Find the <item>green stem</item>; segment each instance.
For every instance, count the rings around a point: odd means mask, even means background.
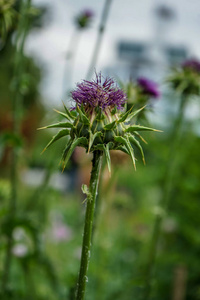
[[[84,230],[82,247],[82,251],[80,269],[78,281],[77,285],[77,289],[76,300],[83,300],[85,295],[85,291],[87,279],[87,272],[89,264],[90,253],[92,233],[94,212],[96,196],[97,196],[98,186],[100,173],[102,161],[102,152],[100,151],[94,151],[93,155],[92,168],[89,189],[89,193],[87,199],[87,205],[86,210]]]
[[[25,40],[27,35],[29,24],[29,19],[27,15],[27,11],[30,6],[30,0],[27,0],[27,2],[22,1],[20,9],[21,18],[19,22],[19,25],[16,40],[16,51],[15,62],[14,79],[21,79],[24,69],[24,48]],[[18,151],[14,146],[12,151],[11,174],[11,194],[9,206],[9,212],[8,216],[10,221],[12,222],[16,216],[17,196],[17,177],[18,155]],[[12,228],[7,237],[7,244],[5,258],[3,273],[2,278],[2,292],[5,293],[7,286],[10,272],[12,253],[13,240],[12,233]],[[22,100],[22,96],[19,90],[19,86],[16,86],[14,91],[13,100],[13,134],[20,135],[20,112]],[[17,50],[17,45],[19,42],[19,50]],[[22,35],[21,42],[20,44],[20,38]],[[25,28],[22,27],[25,26]]]
[[[143,299],[146,300],[150,299],[151,287],[151,283],[152,273],[155,263],[157,252],[157,248],[160,236],[160,231],[163,219],[167,213],[171,198],[171,193],[173,186],[173,181],[175,173],[176,167],[176,163],[177,155],[179,150],[181,129],[184,117],[184,112],[186,105],[188,99],[186,95],[182,95],[179,111],[178,115],[173,126],[174,129],[170,140],[171,144],[167,166],[163,190],[163,196],[161,200],[161,212],[157,214],[154,223],[152,235],[150,244],[144,277],[144,292]]]
[[[99,30],[95,46],[92,58],[88,71],[86,78],[88,80],[90,80],[94,71],[94,69],[97,63],[97,59],[99,54],[100,48],[102,41],[103,35],[105,31],[105,28],[108,17],[108,15],[112,0],[106,0],[105,3],[103,10],[102,16],[99,28]]]

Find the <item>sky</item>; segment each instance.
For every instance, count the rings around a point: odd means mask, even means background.
[[[34,31],[30,33],[26,46],[26,51],[35,57],[40,65],[44,67],[44,74],[41,86],[41,93],[45,102],[54,105],[60,103],[67,85],[66,80],[71,87],[74,87],[76,83],[85,78],[89,66],[95,43],[99,24],[105,0],[94,1],[92,0],[50,0],[33,0],[33,4],[39,6],[43,5],[49,8],[48,23],[40,30]],[[150,42],[154,39],[156,26],[155,15],[155,7],[164,3],[175,11],[175,18],[167,24],[163,35],[163,39],[168,42],[175,45],[182,45],[187,47],[192,56],[200,57],[200,41],[199,37],[200,29],[200,0],[169,0],[164,2],[157,0],[113,0],[111,6],[105,33],[101,47],[97,65],[96,66],[97,71],[104,70],[106,67],[114,65],[117,61],[116,48],[117,43],[121,40],[132,41],[143,41]],[[74,22],[74,18],[79,12],[86,8],[93,9],[95,16],[90,28],[81,33],[81,35],[74,62],[74,70],[72,78],[66,76],[68,65],[66,62],[66,54],[69,48],[70,42],[75,30]]]

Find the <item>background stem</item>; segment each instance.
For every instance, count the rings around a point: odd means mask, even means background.
[[[166,216],[168,209],[171,197],[171,192],[173,187],[173,183],[174,175],[176,167],[176,160],[179,149],[181,129],[182,124],[184,117],[184,112],[187,101],[187,95],[182,95],[180,104],[179,113],[175,121],[172,134],[170,141],[171,141],[171,147],[169,153],[168,163],[166,165],[167,167],[165,175],[163,190],[163,196],[160,204],[161,208],[161,212],[157,214],[155,219],[153,229],[148,255],[145,271],[144,278],[144,294],[143,299],[146,300],[150,299],[151,285],[151,280],[153,268],[155,264],[155,260],[157,252],[157,248],[159,240],[160,235],[160,231],[163,219]]]
[[[100,151],[94,151],[93,155],[91,175],[89,189],[89,193],[87,199],[87,203],[85,219],[84,231],[82,247],[81,262],[79,276],[77,285],[77,289],[76,300],[83,300],[84,298],[87,279],[87,272],[89,263],[91,243],[92,232],[95,203],[98,188],[99,178],[101,168],[102,160],[102,152]]]
[[[13,134],[20,137],[20,116],[23,97],[20,92],[20,81],[22,77],[24,70],[24,46],[26,38],[28,32],[29,24],[28,10],[32,1],[28,0],[26,1],[21,1],[20,12],[21,17],[18,26],[18,30],[16,40],[16,49],[15,60],[14,75],[14,79],[17,83],[14,89],[13,94]],[[9,206],[9,211],[8,216],[11,223],[16,216],[17,198],[17,177],[18,155],[18,151],[14,145],[12,150],[11,165],[11,194]],[[7,237],[7,244],[3,271],[2,280],[2,289],[3,295],[7,288],[9,277],[11,264],[13,240],[12,233],[13,229],[11,225],[11,229]]]
[[[86,80],[90,80],[94,71],[94,69],[97,63],[97,60],[99,53],[102,40],[105,29],[106,24],[108,17],[108,15],[112,0],[106,0],[105,3],[103,10],[102,16],[100,24],[97,38],[93,54],[91,62],[89,67],[88,72],[86,76]]]

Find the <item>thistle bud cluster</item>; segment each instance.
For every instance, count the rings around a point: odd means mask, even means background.
[[[143,121],[148,119],[146,115],[147,111],[152,107],[152,100],[157,99],[161,96],[160,90],[158,84],[155,82],[145,77],[139,77],[135,82],[131,80],[131,81],[124,85],[124,84],[120,82],[120,86],[122,86],[126,92],[127,96],[127,108],[130,109],[133,104],[135,109],[142,108],[140,107],[145,106],[146,108],[140,112],[132,122],[136,121],[143,120]]]
[[[136,146],[142,155],[143,162],[145,162],[143,150],[139,140],[144,140],[139,133],[139,131],[158,131],[151,128],[138,125],[133,125],[131,122],[132,118],[140,112],[144,107],[134,111],[132,106],[127,112],[125,108],[126,100],[126,95],[115,83],[112,79],[106,78],[103,82],[101,74],[96,75],[96,81],[84,81],[81,83],[77,84],[77,88],[71,93],[72,98],[75,102],[75,107],[69,110],[64,104],[65,112],[56,111],[65,118],[65,121],[50,125],[42,128],[54,128],[58,127],[62,128],[52,139],[48,144],[44,150],[46,150],[49,146],[62,137],[68,137],[68,141],[62,156],[63,168],[65,167],[71,156],[76,146],[84,147],[88,153],[97,150],[99,150],[105,153],[105,155],[109,171],[111,171],[110,150],[120,150],[131,156],[134,167],[135,167],[135,158],[134,151]]]
[[[89,9],[87,9],[83,10],[75,19],[75,22],[79,29],[83,29],[89,27],[89,26],[94,15],[94,12],[93,11]]]
[[[172,88],[181,94],[183,94],[189,96],[196,96],[200,95],[200,63],[198,60],[194,59],[190,59],[185,61],[182,65],[172,70],[172,74],[167,80],[170,84]]]

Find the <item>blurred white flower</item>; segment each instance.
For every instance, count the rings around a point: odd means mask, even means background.
[[[28,249],[26,245],[22,244],[16,244],[12,249],[13,256],[14,255],[17,257],[23,257],[28,253]]]
[[[25,237],[26,239],[26,234],[23,228],[17,227],[13,230],[13,237],[15,241],[19,241],[24,239]]]

